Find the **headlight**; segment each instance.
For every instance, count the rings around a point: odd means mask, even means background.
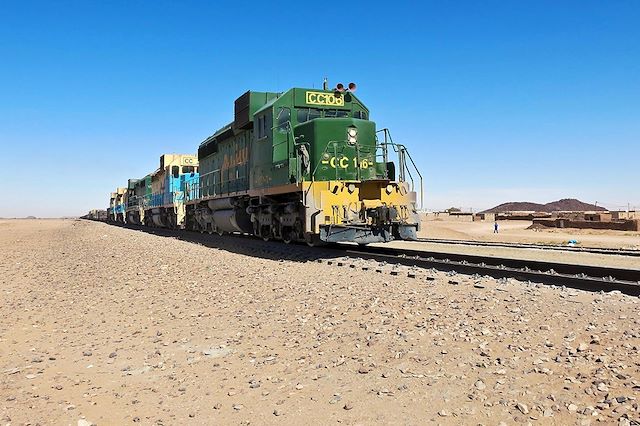
[[[355,144],[357,141],[357,132],[358,134],[357,128],[353,127],[349,127],[347,130],[347,139],[348,143],[353,144]]]

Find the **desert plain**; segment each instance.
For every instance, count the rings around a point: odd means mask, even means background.
[[[640,423],[640,298],[614,293],[592,293],[507,280],[423,270],[410,276],[403,267],[394,275],[374,272],[364,261],[347,266],[287,257],[249,256],[238,250],[206,246],[140,231],[85,220],[0,220],[0,422],[4,425],[228,424],[245,425],[277,424],[414,425],[610,424],[627,425]]]

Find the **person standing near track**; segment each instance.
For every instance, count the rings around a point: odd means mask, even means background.
[[[499,233],[499,226],[497,221],[495,221],[494,224],[494,232],[495,234]]]

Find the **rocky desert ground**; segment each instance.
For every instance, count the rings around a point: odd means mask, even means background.
[[[0,222],[0,423],[11,425],[233,424],[240,425],[283,424],[511,425],[516,424],[564,425],[603,424],[628,425],[640,423],[640,339],[639,298],[613,293],[593,293],[486,278],[419,270],[413,279],[404,269],[382,274],[357,262],[350,265],[247,255],[119,227],[79,220],[11,220]]]

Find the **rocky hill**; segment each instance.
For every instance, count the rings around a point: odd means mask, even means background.
[[[514,211],[525,211],[546,212],[550,213],[556,211],[606,211],[606,209],[602,207],[580,201],[576,199],[563,199],[551,202],[546,204],[542,204],[530,202],[510,202],[504,203],[487,210],[481,213],[500,213]]]

